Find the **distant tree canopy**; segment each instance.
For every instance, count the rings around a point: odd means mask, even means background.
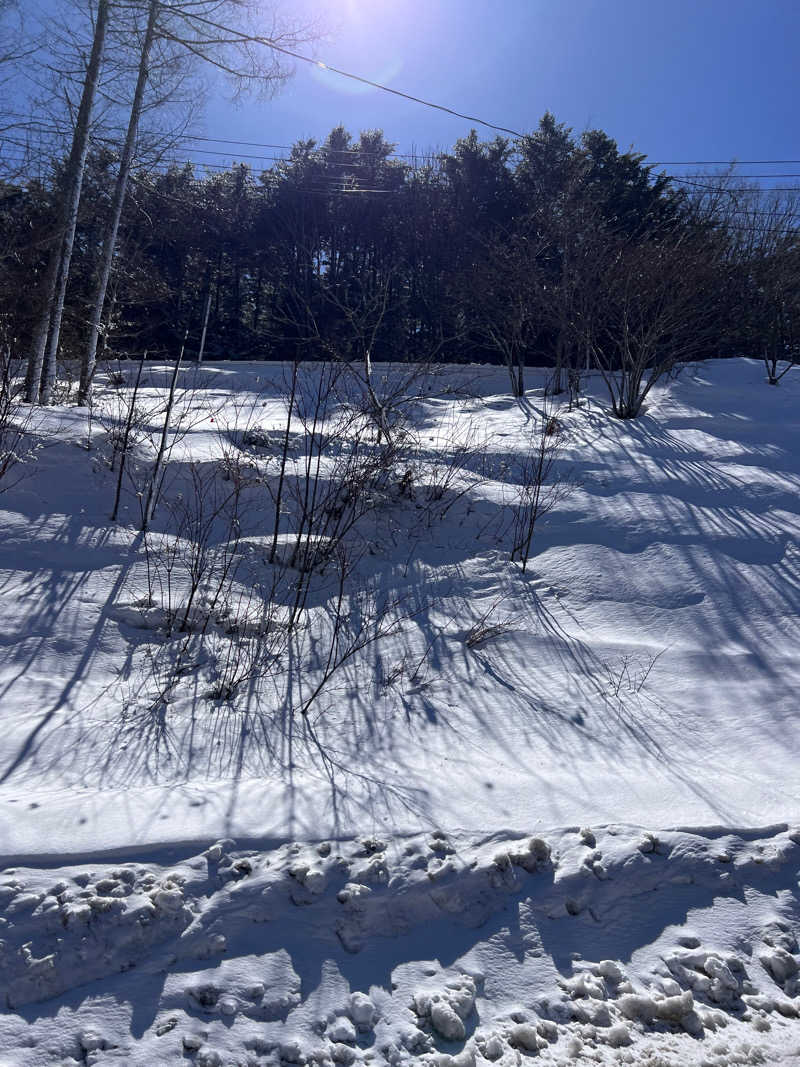
[[[595,352],[610,353],[614,328],[601,313],[608,278],[614,277],[614,302],[629,309],[631,285],[661,285],[639,308],[662,303],[669,295],[657,262],[668,262],[676,285],[681,281],[681,314],[693,318],[685,280],[675,268],[676,255],[684,256],[701,315],[691,355],[762,354],[765,345],[781,359],[800,355],[800,246],[794,217],[776,210],[771,231],[764,210],[731,210],[731,199],[692,196],[598,129],[576,136],[548,112],[533,133],[514,141],[499,137],[481,142],[474,130],[447,153],[412,162],[400,160],[380,129],[354,136],[339,126],[321,143],[300,140],[285,159],[259,174],[240,163],[221,173],[197,173],[189,166],[133,174],[105,308],[101,357],[174,354],[188,330],[187,355],[197,351],[203,324],[207,322],[206,358],[265,359],[351,357],[367,323],[373,360],[438,359],[580,366]],[[46,233],[53,224],[63,166],[55,164],[51,180],[0,184],[0,341],[24,357],[37,311],[31,299],[45,266]],[[117,163],[113,152],[93,151],[84,182],[62,330],[62,356],[76,354],[85,339],[93,272],[102,245]],[[652,343],[675,348],[675,327]]]

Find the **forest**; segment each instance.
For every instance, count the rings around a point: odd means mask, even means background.
[[[276,88],[285,74],[270,58],[266,69],[245,52],[232,58],[208,27],[209,6],[153,3],[116,7],[100,2],[90,27],[80,20],[52,52],[79,69],[64,78],[64,103],[54,89],[21,105],[12,91],[0,120],[0,345],[7,356],[27,361],[26,399],[49,403],[58,359],[81,366],[80,400],[86,401],[97,359],[172,358],[183,348],[188,359],[311,359],[506,363],[513,395],[525,393],[525,367],[551,366],[555,393],[579,370],[630,371],[634,394],[611,399],[616,415],[636,416],[643,398],[639,384],[682,360],[748,354],[764,360],[773,384],[800,353],[800,261],[796,189],[766,190],[728,170],[685,180],[660,172],[633,148],[623,152],[603,130],[573,131],[547,111],[526,136],[481,139],[474,129],[447,151],[401,156],[382,130],[333,129],[322,140],[301,140],[264,170],[241,161],[225,166],[181,162],[178,145],[191,115],[192,62],[224,68],[240,88],[255,77]],[[31,63],[23,41],[9,32],[0,53],[0,72]],[[239,30],[235,49],[255,41]]]

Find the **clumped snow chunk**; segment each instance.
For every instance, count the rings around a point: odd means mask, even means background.
[[[486,1034],[480,1031],[475,1034],[474,1040],[476,1047],[483,1058],[491,1063],[497,1064],[501,1067],[506,1064],[510,1067],[519,1064],[519,1056],[514,1050],[510,1049],[499,1033]]]
[[[343,1043],[335,1043],[330,1046],[330,1057],[333,1062],[337,1064],[343,1064],[347,1067],[356,1061],[356,1051],[348,1045]]]
[[[739,992],[740,986],[739,982],[732,972],[730,967],[721,959],[714,955],[709,955],[703,964],[703,968],[708,976],[712,979],[712,985],[709,991],[711,998],[718,1002],[722,1002],[736,996]]]
[[[194,1061],[197,1067],[219,1067],[222,1063],[222,1058],[219,1052],[208,1046],[202,1046],[196,1053]]]
[[[219,990],[212,983],[208,983],[195,987],[191,987],[186,990],[189,995],[202,1009],[209,1011],[213,1010],[217,1005],[219,998]]]
[[[237,1013],[238,1005],[236,999],[230,996],[225,996],[219,999],[218,1005],[219,1011],[223,1016],[232,1017]]]
[[[512,849],[508,851],[511,862],[529,872],[534,873],[551,865],[551,849],[548,843],[541,838],[533,837],[528,842],[526,847],[522,849]]]
[[[281,1058],[291,1064],[302,1063],[304,1058],[303,1049],[301,1043],[297,1040],[284,1041],[280,1046],[280,1054]]]
[[[799,969],[797,960],[792,954],[782,947],[775,947],[768,952],[762,953],[759,957],[762,964],[777,984],[782,985],[797,974]]]
[[[441,855],[449,855],[455,853],[455,847],[447,838],[446,834],[440,831],[435,831],[428,843],[428,848],[433,851]]]
[[[375,1005],[369,996],[360,992],[353,992],[349,998],[348,1011],[351,1018],[360,1029],[367,1030],[371,1028],[375,1020],[377,1013]]]
[[[540,1019],[536,1025],[537,1032],[547,1043],[555,1043],[558,1039],[558,1027],[551,1019]]]
[[[443,988],[418,992],[414,998],[414,1009],[421,1018],[428,1018],[436,1031],[447,1040],[462,1040],[466,1033],[464,1022],[474,1007],[476,989],[474,980],[469,975],[462,975],[455,979],[451,979]]]
[[[85,1052],[93,1052],[102,1049],[106,1047],[106,1042],[100,1033],[97,1030],[91,1029],[82,1032],[79,1036],[80,1045]]]
[[[175,913],[179,911],[183,905],[183,894],[179,888],[163,888],[150,895],[156,907],[170,913]],[[102,909],[98,908],[96,910],[105,910],[113,904],[110,898],[109,898]],[[95,900],[103,900],[103,898],[95,898]]]
[[[366,837],[360,841],[362,854],[369,856],[382,852],[386,849],[386,843],[380,839],[375,837]]]
[[[605,1041],[611,1048],[621,1048],[632,1044],[632,1039],[629,1028],[623,1023],[619,1022],[610,1027],[606,1032],[604,1036]]]
[[[448,981],[445,991],[448,1000],[461,1018],[466,1019],[474,1007],[476,992],[475,980],[470,975],[462,975],[458,978]]]
[[[210,864],[219,864],[224,856],[224,843],[218,842],[209,847],[204,853],[205,857]]]
[[[351,873],[354,882],[362,884],[375,885],[379,885],[386,884],[389,879],[389,872],[383,855],[378,854],[371,857],[367,863],[359,866],[354,867]]]
[[[470,1044],[459,1053],[454,1055],[443,1053],[432,1054],[426,1061],[426,1067],[476,1067],[475,1050]]]
[[[528,1023],[517,1023],[510,1028],[507,1035],[508,1042],[511,1047],[525,1050],[531,1052],[536,1052],[542,1047],[546,1047],[547,1043],[544,1039],[539,1036],[535,1027]]]
[[[351,1044],[355,1043],[357,1037],[355,1028],[352,1021],[344,1016],[340,1016],[332,1021],[328,1027],[326,1033],[330,1040],[336,1043],[342,1043]]]
[[[687,990],[680,994],[659,999],[653,1001],[656,1017],[662,1020],[678,1022],[694,1011],[694,1000],[692,992]]]
[[[439,994],[434,994],[427,1003],[427,1009],[426,1013],[436,1031],[444,1038],[451,1041],[462,1040],[465,1036],[465,1025],[450,1003]]]
[[[629,1019],[649,1023],[656,1017],[656,1007],[654,999],[650,995],[630,993],[620,997],[616,1003],[620,1013]]]
[[[320,868],[302,864],[290,867],[290,875],[312,895],[317,896],[323,893],[327,884],[327,877],[325,871]]]
[[[372,893],[370,887],[355,883],[347,883],[339,892],[336,897],[341,904],[347,904],[352,906],[356,906]]]
[[[573,1003],[571,1014],[573,1019],[593,1026],[606,1027],[610,1026],[612,1021],[611,1014],[608,1004],[602,1001],[588,999]]]
[[[625,975],[617,962],[609,960],[604,960],[595,965],[593,968],[594,973],[610,982],[617,984],[623,981]]]
[[[603,978],[588,971],[583,971],[574,977],[564,981],[563,986],[572,998],[593,998],[599,1000],[607,1000],[608,992]]]

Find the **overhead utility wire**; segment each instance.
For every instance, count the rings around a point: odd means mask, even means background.
[[[465,115],[445,107],[402,92],[330,66],[324,63],[283,48],[264,38],[258,38],[259,42],[323,69],[328,69],[337,74],[360,81],[387,92],[398,95],[432,108],[509,133],[518,137],[526,136],[507,128]],[[800,164],[800,159],[735,159],[729,159],[648,161],[645,166],[725,165],[731,166],[746,165],[759,165]],[[291,151],[296,146],[187,134],[182,137],[183,142],[198,141],[253,147],[259,147]],[[421,158],[440,157],[447,154],[421,151],[409,153],[392,153],[389,158]],[[335,149],[321,145],[317,145],[329,152],[364,155],[372,158],[375,154],[356,149]],[[23,119],[29,124],[38,120],[30,120],[22,113],[6,112],[12,117]],[[217,28],[225,28],[212,23]]]
[[[293,162],[290,157],[266,154],[242,153],[227,155],[221,150],[193,147],[185,141],[176,147],[183,147],[187,152],[217,157],[217,161],[186,160],[204,166],[231,166],[244,160],[251,160],[289,163]],[[336,149],[336,153],[346,154],[347,160],[333,160],[333,166],[353,170],[368,169],[375,164],[401,157],[399,153],[389,157],[357,150],[352,151]],[[754,173],[730,175],[732,179],[759,179],[800,178],[800,172]],[[19,147],[30,147],[29,140],[16,137],[4,137],[0,134],[0,143],[13,145]],[[669,175],[674,181],[685,181],[692,178],[708,178],[706,173],[685,173],[680,175]],[[258,146],[256,142],[225,141],[221,139],[204,138],[205,141],[217,140],[222,143]],[[673,163],[647,164],[651,166],[660,165],[691,165],[688,161],[684,164]],[[94,138],[101,141],[112,141],[112,138]],[[762,162],[786,163],[791,161],[776,161],[761,161]],[[286,146],[271,146],[263,146],[281,148]],[[750,161],[741,161],[742,166]],[[172,147],[169,151],[175,152],[176,148]],[[760,161],[752,161],[752,165]]]
[[[269,48],[323,70],[328,70],[340,76],[445,113],[520,138],[525,136],[518,131],[455,110],[446,106],[429,101],[398,89],[394,89],[382,84],[332,66],[321,60],[317,60],[276,43],[272,39],[260,37],[252,37],[196,14],[192,17],[202,23],[227,33],[231,33],[243,40],[253,40]]]
[[[342,70],[282,47],[265,38],[257,38],[258,42],[322,69],[327,69],[344,77],[359,81],[381,90],[470,121],[520,137],[528,136],[512,130],[423,99]],[[728,165],[726,166],[800,164],[800,159],[718,159],[714,160],[653,161],[645,162],[646,166]],[[316,149],[351,156],[359,155],[369,158],[443,158],[447,153],[430,153],[423,151],[411,153],[392,153],[388,156],[380,157],[378,153],[372,153],[355,148],[335,149],[324,145],[316,145]],[[184,143],[196,141],[251,147],[260,147],[290,151],[297,146],[194,135],[186,135],[181,139]],[[739,175],[739,177],[794,177],[795,175]],[[205,19],[199,19],[219,29],[226,28]],[[189,149],[198,152],[203,151],[218,155],[222,153],[198,149]],[[284,157],[253,157],[279,160]],[[15,117],[25,118],[21,113]],[[112,140],[109,138],[97,138],[103,140]]]
[[[731,166],[748,165],[782,165],[787,164],[796,165],[800,164],[800,159],[727,159],[719,160],[646,161],[645,166],[727,165]],[[181,140],[185,143],[198,141],[248,147],[258,147],[290,151],[296,146],[195,135],[185,135]],[[441,158],[449,154],[445,152],[427,152],[423,150],[418,152],[402,153],[393,152],[385,158]],[[377,154],[357,148],[334,149],[322,144],[317,144],[316,150],[322,149],[328,152],[352,155],[362,155],[373,159]]]

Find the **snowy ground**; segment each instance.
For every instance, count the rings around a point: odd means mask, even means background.
[[[165,643],[155,608],[140,608],[145,561],[136,529],[137,497],[126,491],[120,525],[108,526],[116,476],[108,469],[108,431],[122,403],[112,386],[100,393],[89,451],[85,411],[63,406],[39,418],[31,476],[0,493],[0,579],[4,618],[0,640],[0,916],[0,1064],[149,1064],[413,1063],[460,1067],[493,1063],[764,1064],[800,1063],[797,935],[800,931],[800,718],[797,713],[800,582],[800,377],[770,389],[758,364],[737,359],[692,367],[653,393],[646,415],[626,425],[605,416],[598,382],[580,410],[560,409],[559,476],[572,486],[538,527],[527,573],[509,562],[508,512],[524,452],[543,405],[540,388],[518,405],[497,368],[449,370],[415,408],[417,488],[385,498],[361,526],[360,584],[403,605],[404,625],[348,661],[304,718],[275,682],[245,685],[229,702],[212,698],[215,668],[205,651],[159,703],[153,666]],[[234,446],[258,475],[269,476],[269,451],[242,447],[242,426],[279,432],[281,368],[234,364],[184,372],[186,433],[173,444],[165,501],[182,491],[190,462],[223,469]],[[256,485],[242,532],[240,579],[262,575],[267,509]],[[454,451],[463,459],[442,497],[444,517],[425,503]],[[156,440],[162,377],[149,371],[146,388]],[[334,595],[322,574],[311,591],[322,615]]]

